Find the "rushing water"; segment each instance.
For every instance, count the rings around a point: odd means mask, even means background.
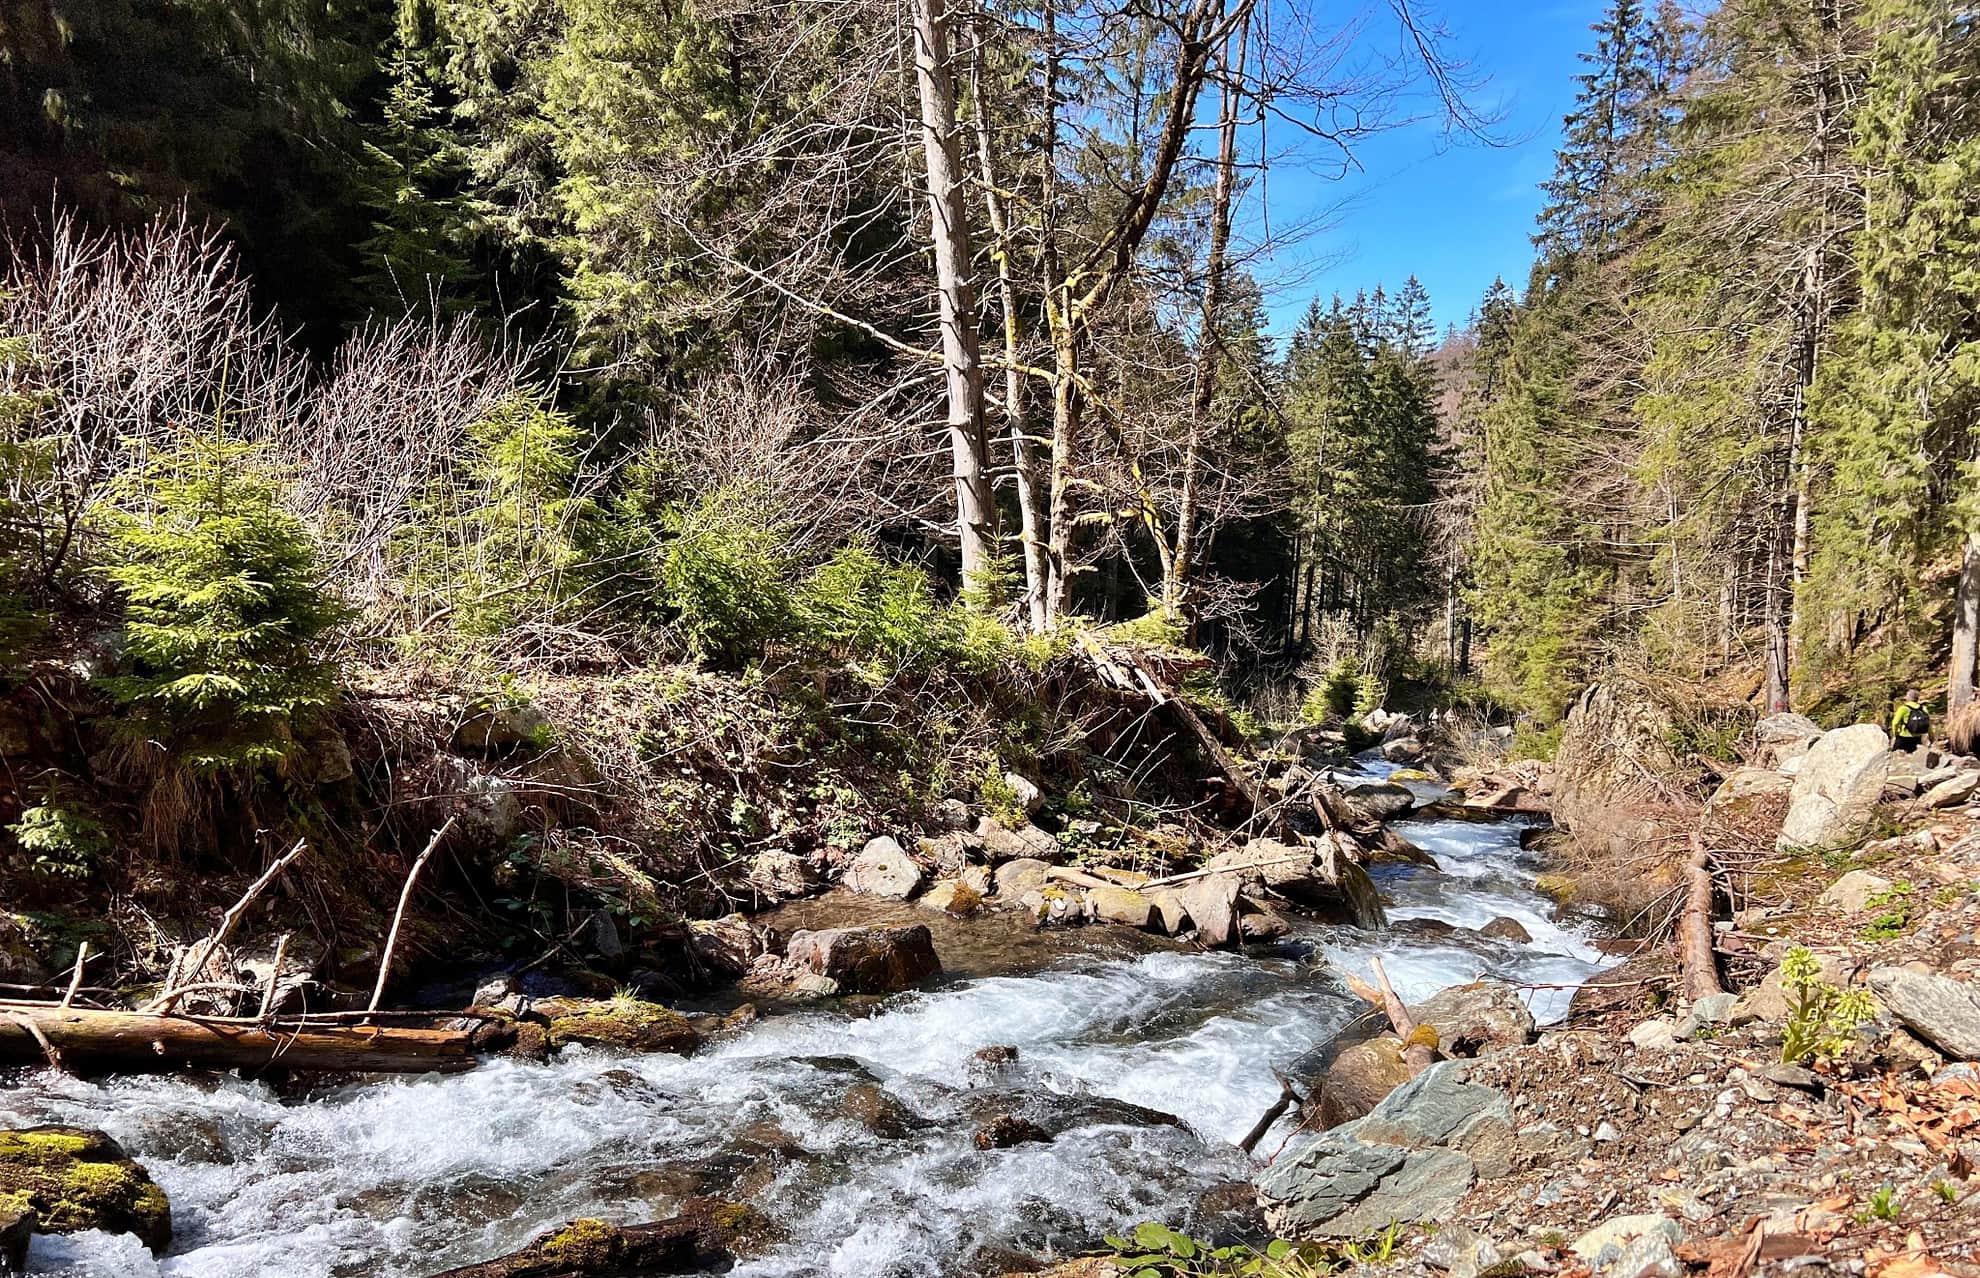
[[[1364,971],[1377,953],[1406,999],[1486,975],[1533,985],[1571,986],[1594,972],[1599,954],[1533,891],[1514,824],[1431,820],[1396,825],[1440,862],[1440,871],[1399,864],[1374,871],[1399,929],[1378,935],[1313,926],[1263,953],[1068,954],[1045,972],[958,979],[853,1016],[836,1007],[764,1019],[738,1038],[688,1058],[569,1051],[546,1066],[495,1061],[467,1074],[352,1085],[300,1103],[239,1079],[137,1078],[88,1082],[38,1072],[0,1096],[0,1126],[56,1121],[103,1128],[122,1142],[170,1193],[177,1236],[170,1255],[154,1259],[131,1237],[36,1238],[31,1270],[97,1278],[410,1278],[506,1252],[578,1214],[633,1221],[662,1218],[694,1193],[748,1198],[788,1232],[787,1242],[738,1268],[738,1274],[944,1275],[999,1271],[1021,1255],[1067,1254],[1125,1223],[1152,1218],[1214,1231],[1225,1186],[1248,1179],[1251,1162],[1232,1145],[1279,1094],[1272,1072],[1326,1041],[1360,1009],[1328,968]],[[978,1124],[1000,1113],[1020,1113],[1055,1133],[1053,1141],[983,1152],[971,1140]],[[1460,932],[1428,937],[1410,919],[1476,928],[1502,915],[1519,921],[1534,939],[1525,945]],[[1533,1009],[1544,1022],[1565,1011],[1567,989],[1534,989]],[[991,1069],[972,1056],[991,1044],[1018,1047],[1016,1063]]]

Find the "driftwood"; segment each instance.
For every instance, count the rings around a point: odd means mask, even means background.
[[[1251,1129],[1240,1141],[1238,1147],[1246,1154],[1253,1154],[1258,1144],[1278,1120],[1294,1105],[1303,1103],[1303,1099],[1294,1089],[1290,1081],[1284,1074],[1274,1071],[1281,1088],[1280,1096],[1261,1116]]]
[[[1435,1061],[1436,1051],[1434,1045],[1418,1042],[1417,1028],[1406,1007],[1392,987],[1379,956],[1370,960],[1380,994],[1381,1003],[1397,1035],[1403,1042],[1402,1056],[1412,1075],[1420,1074]]]
[[[462,1023],[458,1014],[429,1014],[433,1024],[421,1026],[348,1024],[304,1019],[262,1022],[257,1019],[67,1007],[56,1004],[0,1002],[0,1060],[15,1062],[57,1061],[65,1068],[123,1072],[163,1072],[185,1068],[282,1068],[397,1073],[465,1070],[476,1064],[470,1028],[439,1028],[442,1022]]]
[[[291,850],[271,865],[224,914],[220,925],[213,934],[190,947],[169,973],[164,991],[143,1009],[148,1012],[169,1012],[180,999],[192,992],[195,984],[212,985],[201,981],[201,974],[216,956],[224,954],[224,946],[241,915],[280,874],[306,851],[306,841],[299,840]],[[189,957],[195,952],[198,956],[196,960]]]
[[[1676,932],[1685,998],[1691,1002],[1724,992],[1717,970],[1712,927],[1714,890],[1708,854],[1700,837],[1694,833],[1691,838],[1691,853],[1686,866],[1687,901],[1678,920]]]

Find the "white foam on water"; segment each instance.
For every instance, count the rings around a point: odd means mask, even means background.
[[[167,1078],[85,1081],[39,1072],[0,1096],[0,1127],[56,1121],[105,1129],[150,1170],[174,1201],[175,1244],[156,1260],[132,1239],[93,1233],[34,1242],[33,1272],[83,1278],[411,1278],[507,1251],[579,1214],[631,1222],[665,1217],[691,1192],[722,1194],[747,1174],[753,1203],[788,1233],[785,1242],[735,1270],[762,1278],[818,1273],[937,1278],[989,1248],[1044,1256],[1076,1253],[1098,1235],[1150,1218],[1187,1226],[1205,1189],[1248,1175],[1249,1161],[1231,1146],[1279,1094],[1272,1068],[1286,1066],[1365,1010],[1317,960],[1294,945],[1254,955],[1161,953],[1130,960],[1073,959],[1064,969],[960,982],[892,1000],[861,1017],[830,1007],[762,1020],[741,1036],[689,1058],[569,1051],[545,1066],[496,1060],[466,1074],[350,1086],[306,1102],[286,1102],[260,1083]],[[1594,972],[1601,956],[1533,890],[1514,825],[1437,821],[1401,825],[1444,869],[1385,865],[1377,875],[1393,916],[1476,928],[1500,915],[1520,921],[1534,943],[1313,928],[1306,933],[1332,965],[1362,973],[1376,953],[1407,999],[1486,975],[1519,982],[1570,985]],[[973,1129],[999,1105],[1064,1128],[1053,1141],[981,1152]],[[854,1082],[876,1083],[905,1108],[913,1127],[885,1138],[855,1119],[841,1099]],[[972,1091],[971,1055],[990,1044],[1018,1047],[1018,1065]],[[1175,1114],[1187,1127],[1155,1125],[1098,1097]],[[1535,1014],[1547,1020],[1565,1009],[1567,991],[1535,991]]]

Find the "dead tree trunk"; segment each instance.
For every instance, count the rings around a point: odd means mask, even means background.
[[[991,564],[996,538],[996,511],[988,477],[985,401],[972,274],[973,257],[956,136],[956,100],[951,64],[947,0],[913,0],[915,55],[932,241],[937,278],[948,413],[964,586],[982,581]]]
[[[450,1072],[472,1068],[476,1060],[468,1028],[285,1021],[275,1022],[0,1002],[0,1060],[27,1063],[44,1061],[51,1046],[67,1068],[85,1071],[166,1072],[189,1068],[293,1069],[403,1073]]]
[[[1947,708],[1949,721],[1972,705],[1975,693],[1977,641],[1980,641],[1980,533],[1968,534],[1964,547],[1962,569],[1957,587],[1949,668]]]
[[[1687,900],[1678,922],[1677,935],[1685,996],[1691,1002],[1724,992],[1717,970],[1712,924],[1714,891],[1708,855],[1702,841],[1694,835],[1686,868]]]

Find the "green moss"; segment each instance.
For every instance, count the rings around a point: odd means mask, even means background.
[[[85,1130],[53,1127],[0,1132],[0,1204],[34,1210],[44,1232],[68,1232],[89,1229],[134,1233],[154,1249],[162,1248],[171,1238],[170,1202],[161,1188],[107,1136]]]
[[[1577,885],[1573,879],[1564,875],[1544,874],[1537,877],[1534,884],[1536,890],[1563,905],[1571,903],[1577,895]]]
[[[620,995],[604,1001],[555,1000],[538,1006],[545,1018],[552,1048],[572,1043],[615,1047],[641,1051],[690,1051],[698,1042],[699,1036],[684,1016],[660,1004],[647,1002],[628,995]]]
[[[543,1240],[536,1249],[542,1257],[576,1269],[608,1261],[614,1243],[619,1239],[619,1230],[606,1222],[590,1218],[583,1218],[572,1222],[563,1229]]]

